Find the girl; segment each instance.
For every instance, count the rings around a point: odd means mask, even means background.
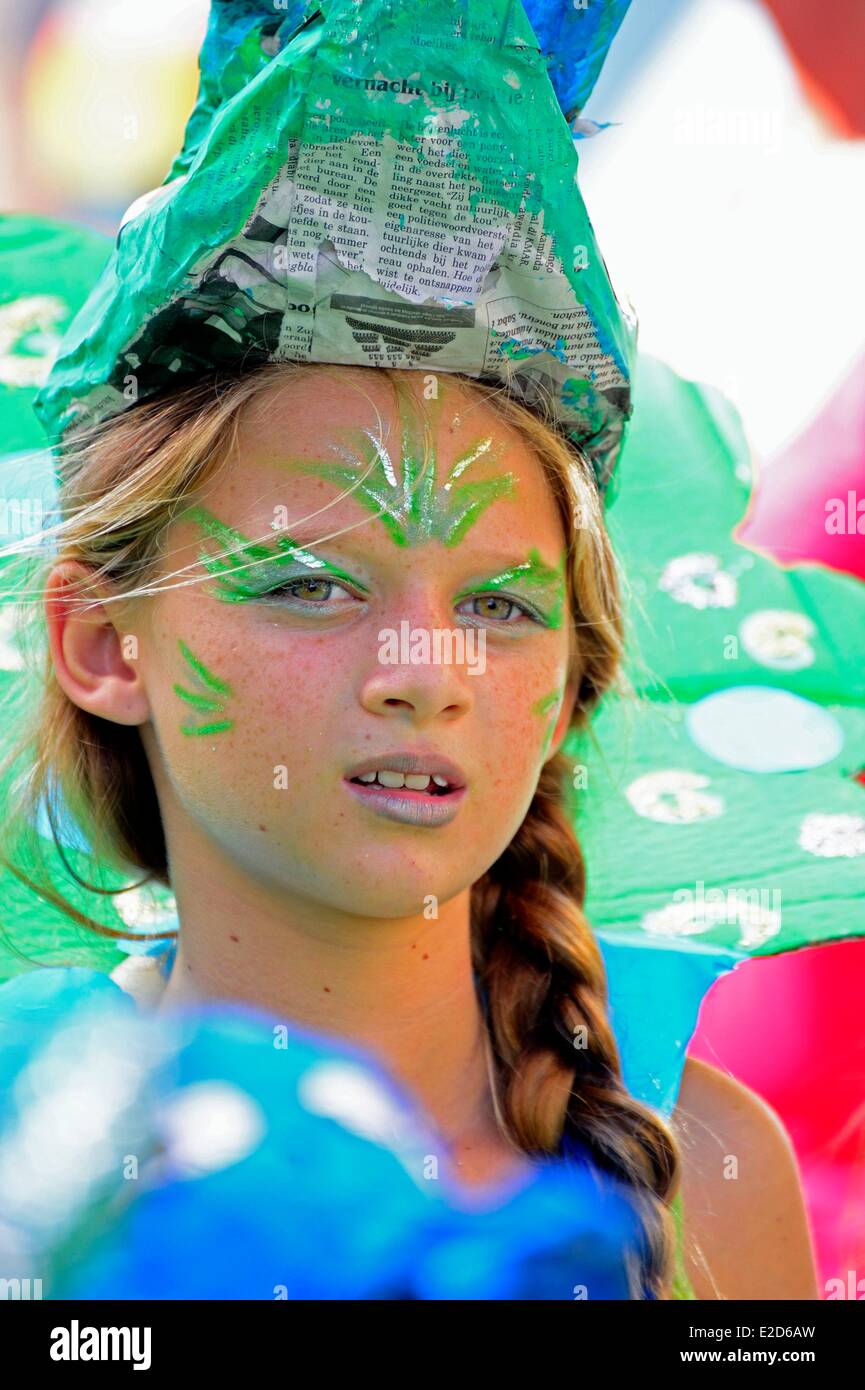
[[[146,402],[98,428],[64,460],[58,554],[44,588],[51,658],[34,730],[24,821],[53,787],[83,816],[97,850],[172,889],[181,926],[168,978],[140,990],[161,1011],[202,999],[240,1001],[371,1048],[415,1094],[438,1129],[457,1176],[472,1186],[526,1181],[534,1159],[585,1144],[597,1165],[628,1183],[646,1229],[650,1285],[660,1297],[814,1299],[816,1292],[803,1203],[790,1144],[772,1112],[740,1084],[689,1060],[671,1123],[627,1091],[609,1015],[603,956],[582,911],[585,871],[564,795],[570,767],[561,745],[620,676],[622,616],[617,572],[589,465],[552,427],[489,383],[461,376],[276,363]],[[686,1224],[675,1285],[680,1200]]]

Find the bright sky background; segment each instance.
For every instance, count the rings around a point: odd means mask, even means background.
[[[827,132],[806,104],[785,49],[768,15],[755,0],[701,0],[677,7],[662,0],[635,0],[585,114],[622,123],[580,144],[582,191],[618,295],[630,298],[640,321],[640,348],[664,358],[682,374],[713,383],[737,403],[756,452],[765,457],[783,444],[821,406],[865,342],[865,142],[844,141]],[[647,63],[623,82],[614,62],[618,42],[627,53],[629,26],[638,36],[653,8],[658,15],[678,8],[678,18],[655,35]]]

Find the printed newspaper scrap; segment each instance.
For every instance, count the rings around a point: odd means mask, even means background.
[[[382,0],[286,0],[284,7],[258,0],[215,0],[200,60],[201,86],[181,150],[163,184],[128,208],[102,276],[70,327],[35,408],[53,443],[64,447],[78,430],[214,372],[240,372],[265,361],[295,360],[461,373],[500,382],[528,405],[547,403],[560,430],[587,453],[602,492],[611,477],[628,415],[636,325],[616,300],[579,191],[575,139],[562,109],[579,110],[625,8],[622,0],[588,7],[514,0],[425,0],[415,5]],[[529,15],[552,47],[543,51]]]

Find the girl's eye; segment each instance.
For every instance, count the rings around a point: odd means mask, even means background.
[[[287,602],[298,608],[337,610],[345,606],[344,602],[330,601],[340,595],[344,601],[363,601],[365,595],[352,592],[346,585],[335,579],[303,576],[284,583],[278,587],[262,593],[259,597],[262,601]],[[480,622],[494,623],[503,626],[516,626],[523,620],[542,626],[547,625],[543,615],[527,603],[502,595],[493,593],[468,597],[462,602],[471,606],[463,614]]]
[[[476,595],[464,601],[472,605],[467,616],[514,626],[520,618],[526,618],[533,623],[543,624],[543,618],[529,605],[498,594]]]
[[[345,586],[335,580],[310,577],[302,577],[286,583],[261,595],[262,600],[293,600],[301,605],[335,607],[327,602],[335,590],[348,599],[355,597]]]

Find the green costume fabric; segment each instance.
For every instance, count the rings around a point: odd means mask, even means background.
[[[787,570],[738,544],[732,533],[746,511],[751,487],[749,452],[735,411],[715,390],[683,381],[660,363],[641,357],[635,375],[636,407],[623,457],[619,492],[606,518],[626,582],[629,631],[627,669],[636,698],[606,697],[592,727],[594,741],[573,736],[566,745],[584,771],[574,796],[574,818],[590,867],[587,907],[590,920],[608,933],[729,949],[745,956],[770,955],[808,945],[865,934],[865,793],[856,777],[865,763],[865,586],[852,577],[808,563]]]
[[[0,558],[0,757],[9,751],[40,694],[45,630],[39,605],[21,601],[37,579],[38,565],[26,557],[4,555],[3,549],[32,537],[51,524],[56,488],[53,459],[32,404],[47,375],[65,329],[86,298],[110,254],[111,239],[86,228],[39,216],[17,215],[0,218],[0,509],[2,524]],[[111,970],[125,958],[115,944],[72,922],[64,912],[45,902],[0,863],[0,982],[32,967],[33,963],[81,965]],[[98,899],[68,874],[44,822],[42,839],[52,880],[77,909],[118,930],[124,925],[114,902]],[[73,873],[87,881],[95,878],[119,887],[126,879],[101,871],[87,848],[87,840],[64,819],[66,843],[61,846]],[[9,783],[27,770],[16,764],[0,787],[0,822],[4,827],[2,849],[27,874],[38,868],[25,856],[16,855],[6,818]],[[28,659],[28,628],[35,648]]]

